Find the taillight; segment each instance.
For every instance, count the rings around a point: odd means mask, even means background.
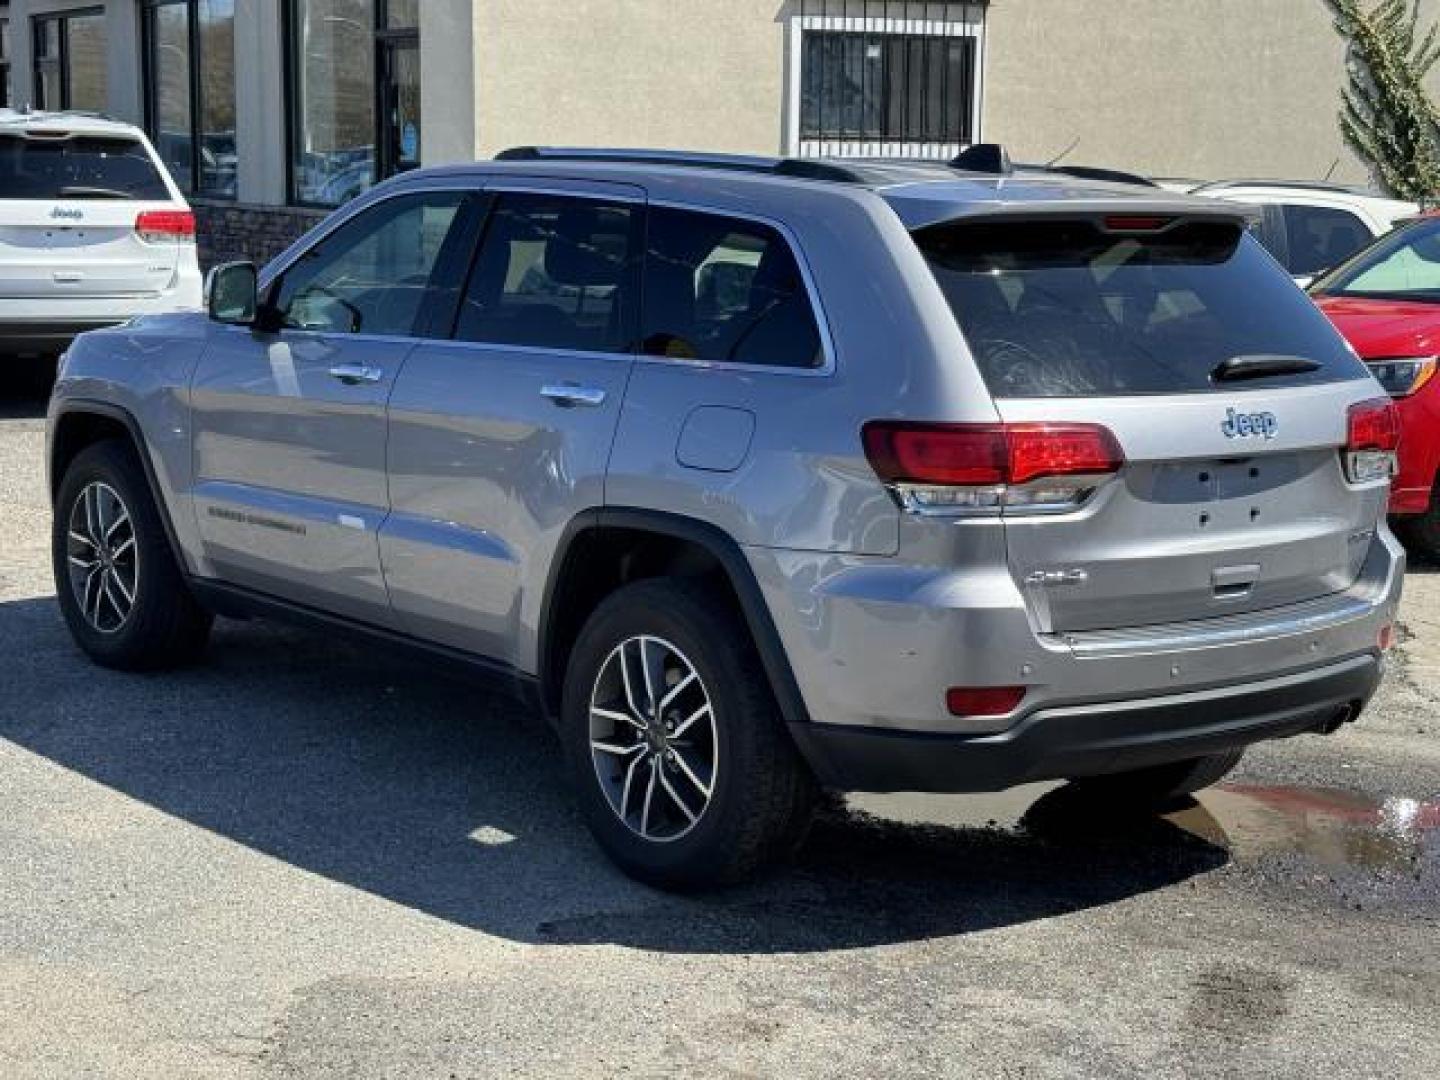
[[[139,214],[135,224],[135,231],[141,240],[153,243],[194,242],[196,235],[196,224],[194,214],[189,211],[167,211],[146,211]]]
[[[1100,425],[1032,422],[1001,424],[963,424],[874,421],[864,426],[862,435],[867,457],[879,477],[896,492],[905,508],[924,513],[963,513],[1011,508],[1051,512],[1071,509],[1087,500],[1102,479],[1119,471],[1125,460],[1112,432]]]
[[[1398,411],[1390,398],[1370,400],[1351,406],[1348,413],[1348,424],[1345,460],[1347,475],[1352,483],[1366,483],[1390,479],[1397,470],[1397,455],[1400,439],[1400,427]]]

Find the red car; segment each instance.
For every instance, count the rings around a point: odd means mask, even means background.
[[[1428,216],[1402,226],[1321,279],[1310,290],[1316,302],[1349,341],[1396,402],[1401,423],[1399,470],[1393,486],[1390,509],[1397,531],[1413,548],[1440,560],[1440,501],[1437,497],[1437,478],[1440,474],[1440,379],[1435,378],[1440,350],[1440,216]]]

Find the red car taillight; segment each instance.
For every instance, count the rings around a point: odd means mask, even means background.
[[[1101,479],[1117,472],[1124,465],[1124,456],[1112,432],[1100,425],[1034,422],[1002,424],[967,424],[873,421],[864,426],[862,437],[868,459],[879,477],[896,491],[906,508],[925,513],[961,513],[1014,507],[1032,510],[1064,510],[1085,501]]]
[[[1347,475],[1352,483],[1367,483],[1391,478],[1397,470],[1397,453],[1400,441],[1400,426],[1398,410],[1389,398],[1370,400],[1351,406],[1348,413],[1347,440],[1344,455]]]
[[[135,231],[141,240],[153,243],[171,242],[193,242],[196,237],[196,223],[194,214],[189,211],[147,211],[139,214],[135,224]]]

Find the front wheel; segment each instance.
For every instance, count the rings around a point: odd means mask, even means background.
[[[191,596],[177,565],[142,467],[131,447],[115,440],[87,446],[71,463],[61,481],[53,519],[52,556],[58,601],[75,642],[99,665],[122,670],[151,670],[179,665],[197,656],[207,641],[212,619]]]
[[[741,880],[797,847],[812,816],[815,784],[786,732],[764,671],[744,624],[723,594],[687,580],[654,580],[624,587],[601,604],[582,630],[568,665],[561,731],[582,811],[599,844],[624,871],[648,884],[675,889],[705,888]]]
[[[1071,782],[1075,792],[1089,800],[1111,807],[1149,810],[1158,808],[1217,784],[1238,766],[1245,752],[1241,749],[1124,773],[1078,779]]]

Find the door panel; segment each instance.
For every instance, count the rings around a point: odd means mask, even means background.
[[[397,373],[414,344],[400,340],[358,340],[341,336],[288,332],[266,340],[241,329],[219,333],[202,361],[192,386],[195,423],[196,513],[209,559],[228,581],[383,625],[389,622],[389,605],[379,567],[376,536],[388,507],[384,467],[385,407]],[[345,382],[330,373],[342,365],[359,365],[378,373],[375,381]]]
[[[542,580],[566,525],[581,510],[602,505],[606,467],[630,367],[629,356],[530,353],[517,348],[436,344],[421,345],[411,356],[390,403],[389,460],[392,512],[380,535],[383,566],[392,601],[405,629],[417,636],[512,663],[521,662],[515,648],[521,624],[520,597],[527,584]],[[550,383],[570,383],[603,393],[605,401],[596,407],[565,407],[542,395]]]
[[[539,599],[562,532],[579,512],[603,505],[606,468],[632,363],[641,214],[636,190],[616,186],[613,196],[498,194],[457,320],[456,342],[421,344],[410,357],[391,397],[388,454],[392,513],[380,533],[381,556],[390,596],[402,629],[424,638],[530,669]]]
[[[282,329],[265,333],[219,327],[193,381],[197,515],[208,558],[226,580],[348,617],[386,626],[394,622],[380,564],[377,536],[389,509],[385,454],[387,402],[420,331],[440,308],[451,306],[474,239],[477,200],[473,192],[422,190],[379,200],[324,235],[273,284],[264,317]]]

